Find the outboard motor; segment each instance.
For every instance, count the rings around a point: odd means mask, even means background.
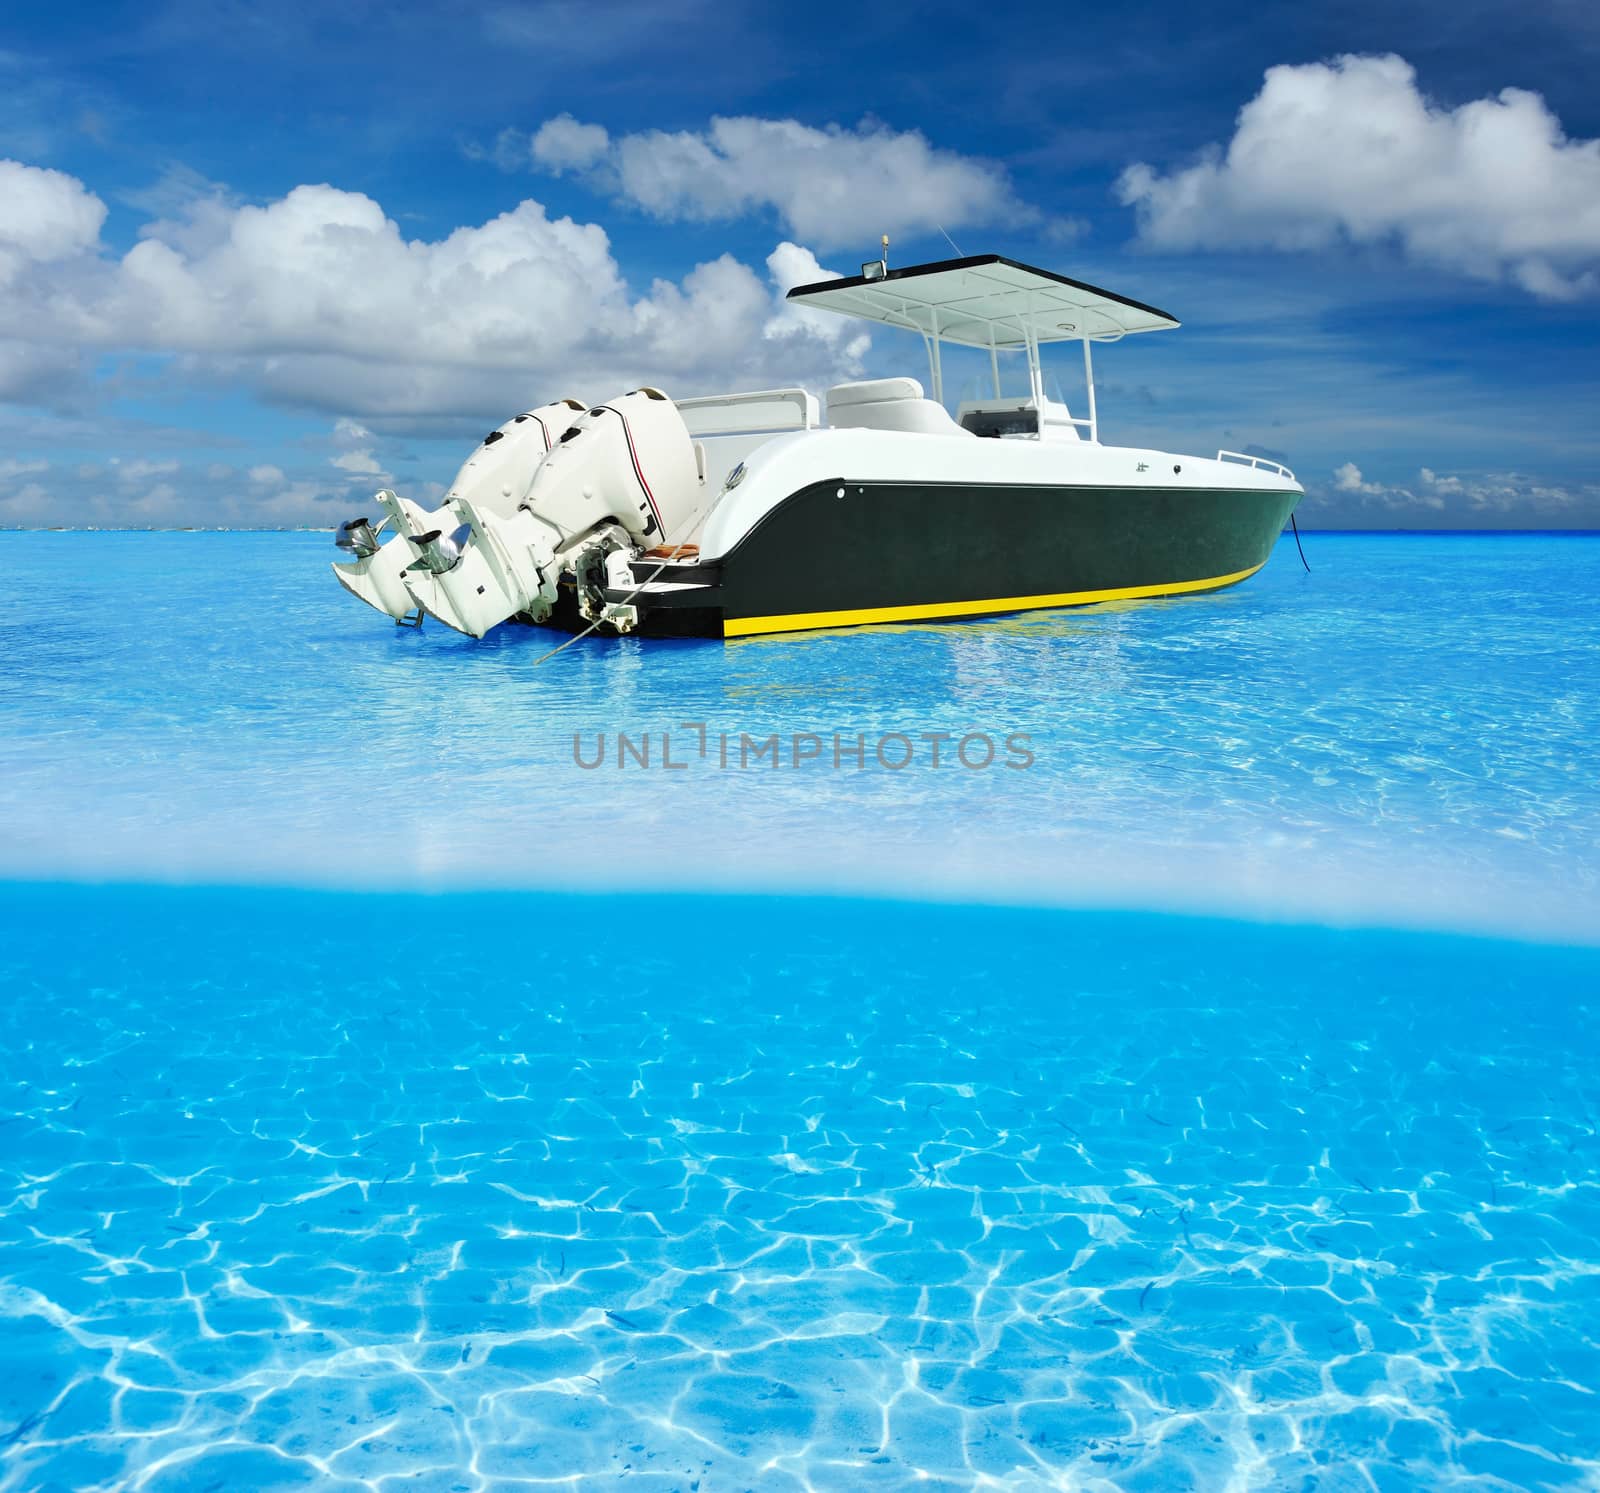
[[[336,534],[336,544],[355,557],[351,563],[336,562],[332,568],[337,579],[352,594],[398,621],[407,620],[415,607],[403,581],[403,571],[419,557],[410,539],[440,526],[437,521],[442,515],[430,512],[386,489],[376,494],[376,502],[385,510],[385,516],[378,524],[360,528],[367,520],[353,520]],[[385,529],[393,531],[385,541],[376,542]],[[352,537],[348,547],[345,542],[346,532]]]
[[[465,462],[442,499],[442,508],[458,497],[467,497],[490,512],[509,516],[526,496],[539,462],[557,443],[586,407],[579,401],[569,398],[517,415],[488,435]]]
[[[700,480],[692,440],[676,406],[659,390],[647,387],[594,407],[577,418],[541,462],[524,504],[569,537],[580,534],[604,518],[616,523],[644,547],[665,543],[687,522],[700,497]]]
[[[419,556],[405,572],[425,572],[432,575],[441,575],[449,572],[459,563],[463,547],[471,532],[470,525],[462,524],[449,535],[444,535],[442,530],[434,529],[423,534],[410,536],[410,542],[417,551]]]
[[[504,515],[478,491],[481,478],[449,504],[469,531],[457,561],[446,570],[408,568],[402,579],[416,606],[475,638],[515,615],[546,621],[557,602],[557,578],[564,573],[579,579],[580,605],[585,616],[596,617],[607,575],[621,572],[612,555],[630,556],[654,545],[680,541],[692,526],[703,489],[691,437],[674,404],[660,391],[649,387],[593,407],[573,421],[540,462],[516,511]]]
[[[381,545],[371,521],[364,517],[358,517],[342,524],[336,532],[335,545],[358,560],[367,558],[376,553]]]
[[[365,519],[353,519],[336,531],[336,545],[352,557],[351,562],[335,562],[333,570],[341,585],[366,603],[400,621],[408,619],[417,605],[404,583],[405,572],[420,563],[416,540],[434,530],[453,537],[462,529],[461,519],[448,510],[451,500],[470,491],[483,509],[511,514],[525,495],[541,460],[585,406],[570,397],[517,415],[487,436],[459,471],[439,510],[430,511],[385,489],[375,498],[387,515],[375,526]],[[394,532],[385,543],[378,538],[386,527]],[[432,574],[435,559],[423,566]]]

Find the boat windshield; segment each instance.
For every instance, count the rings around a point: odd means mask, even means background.
[[[1005,438],[1037,438],[1039,431],[1039,414],[1032,404],[1020,404],[1016,407],[1001,410],[963,407],[960,416],[960,424],[977,436]]]
[[[999,375],[997,383],[987,357],[982,357],[981,368],[975,366],[970,375],[962,379],[957,405],[1000,399],[1030,400],[1032,396],[1030,372],[1025,354],[1019,350],[1009,350],[999,354],[996,360]],[[1045,396],[1048,400],[1063,405],[1067,403],[1059,375],[1055,369],[1040,369]]]

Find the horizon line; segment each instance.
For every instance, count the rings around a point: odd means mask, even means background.
[[[228,533],[241,534],[336,533],[339,525],[254,526],[221,526],[193,525],[161,526],[100,525],[0,525],[0,534],[49,533],[205,534]],[[1301,533],[1368,535],[1469,536],[1535,536],[1600,537],[1600,527],[1538,528],[1534,527],[1476,528],[1354,527],[1308,525]],[[1286,527],[1278,537],[1291,533]]]

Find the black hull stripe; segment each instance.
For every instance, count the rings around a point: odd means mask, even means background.
[[[847,478],[810,483],[773,508],[717,564],[715,574],[677,576],[715,583],[727,634],[841,624],[829,621],[783,623],[783,619],[859,614],[859,621],[906,621],[1045,607],[1215,589],[1262,567],[1301,492],[1283,489],[1080,487],[853,481]]]
[[[734,638],[825,628],[938,621],[1212,591],[1246,580],[1264,565],[1302,492],[1294,488],[1164,488],[877,482],[834,478],[800,488],[763,516],[728,553],[714,560],[669,569],[668,577],[693,587],[638,599],[640,634]]]

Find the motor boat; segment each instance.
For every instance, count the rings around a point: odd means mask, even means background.
[[[930,389],[911,376],[836,384],[819,400],[801,387],[673,399],[649,386],[593,406],[570,398],[516,415],[475,449],[434,511],[384,490],[376,498],[382,517],[352,519],[335,533],[345,557],[332,568],[345,589],[404,624],[430,616],[474,638],[507,621],[620,634],[725,638],[850,626],[957,619],[1216,590],[1242,581],[1263,567],[1303,492],[1288,467],[1258,455],[1223,450],[1204,458],[1100,442],[1091,346],[1180,325],[1168,312],[995,254],[893,268],[880,258],[855,275],[794,288],[793,305],[883,324],[920,335],[928,352]],[[1046,381],[1041,348],[1081,343],[1086,403],[1077,417]],[[977,350],[985,388],[945,407],[945,348]],[[1006,393],[1001,358],[1026,376],[1023,386]]]

